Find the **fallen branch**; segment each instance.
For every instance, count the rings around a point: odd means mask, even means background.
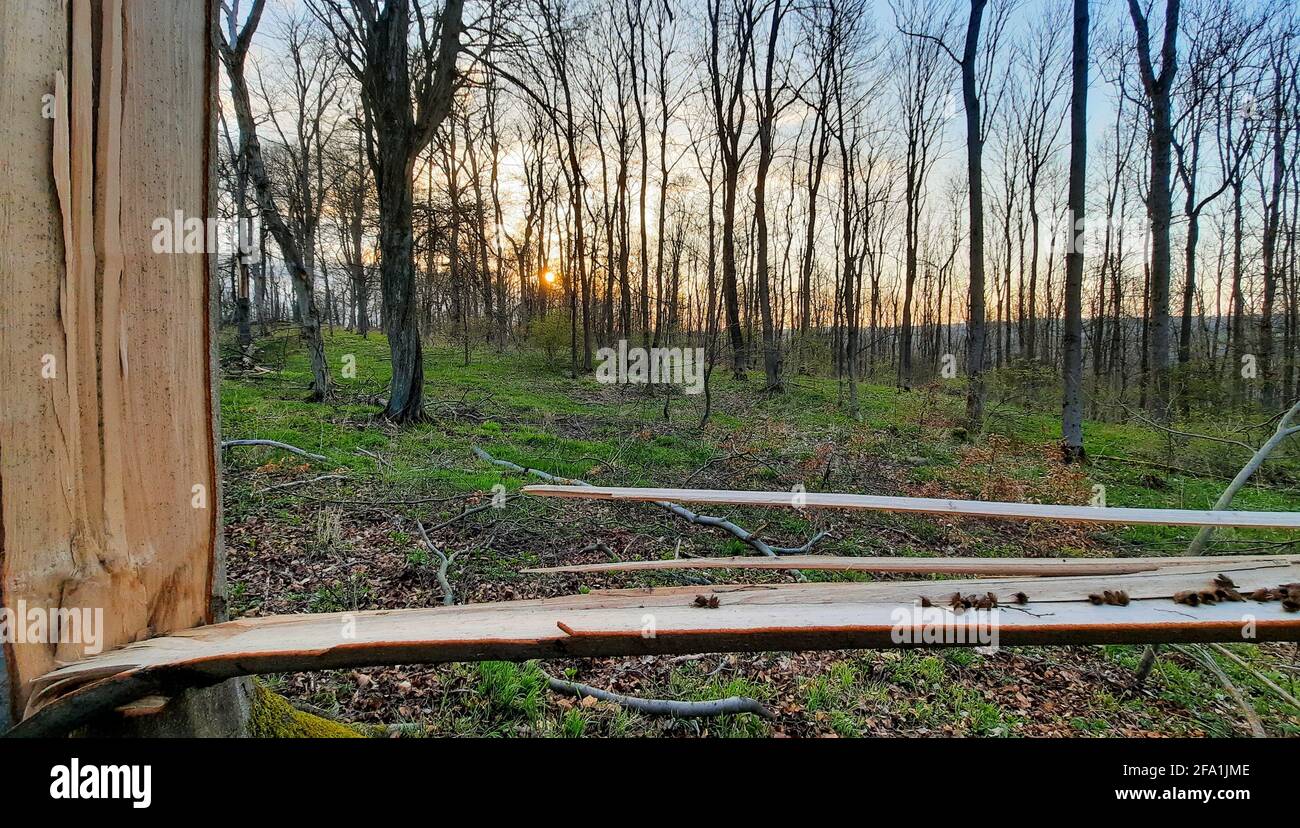
[[[401,499],[373,501],[349,499],[325,498],[310,496],[294,492],[286,492],[292,496],[315,503],[350,507],[354,507],[360,510],[379,510],[384,511],[397,506],[407,506],[424,505],[462,500],[473,495],[475,493],[465,493],[453,495],[413,499]]]
[[[221,446],[222,451],[235,447],[262,446],[275,448],[302,456],[318,462],[325,462],[329,459],[324,456],[308,452],[300,448],[278,441],[263,439],[241,439],[237,440],[222,441]]]
[[[707,701],[681,701],[657,699],[643,699],[606,691],[584,684],[558,679],[542,671],[552,691],[581,697],[588,696],[603,701],[608,701],[638,712],[653,715],[664,715],[680,718],[695,718],[746,713],[750,713],[768,719],[774,719],[775,715],[757,700],[746,697],[736,697]]]
[[[824,538],[832,535],[829,531],[822,531],[812,537],[804,545],[797,547],[772,547],[773,551],[780,555],[797,555],[804,554],[810,551],[815,544]]]
[[[1215,676],[1223,687],[1241,709],[1251,730],[1251,735],[1255,738],[1266,738],[1267,734],[1257,713],[1240,691],[1205,648],[1197,647],[1194,651],[1187,648],[1175,645],[1181,652],[1198,657]]]
[[[806,552],[816,543],[830,533],[820,532],[801,547],[773,547],[761,539],[758,534],[750,532],[727,519],[699,514],[671,501],[657,500],[653,504],[694,525],[708,526],[725,531],[764,555],[774,557],[783,554],[797,554]],[[481,447],[473,446],[473,452],[479,458],[494,465],[519,473],[528,474],[551,483],[574,486],[589,487],[594,485],[582,480],[560,477],[541,470],[524,467],[509,461],[496,459]]]
[[[1212,643],[1207,646],[1226,657],[1238,666],[1250,674],[1282,700],[1296,709],[1300,711],[1300,700],[1283,689],[1271,680],[1221,644]]]
[[[1237,493],[1278,445],[1288,437],[1300,432],[1300,425],[1293,425],[1293,420],[1300,411],[1300,401],[1297,401],[1280,420],[1274,433],[1253,455],[1237,474],[1215,503],[1214,511],[1226,510]],[[1213,527],[1203,526],[1187,549],[1186,555],[1201,555],[1213,534]]]
[[[257,494],[264,494],[272,491],[288,489],[296,486],[309,484],[327,480],[342,480],[346,479],[346,475],[334,474],[325,474],[313,478],[296,480],[268,486],[254,493]]]
[[[439,566],[435,572],[435,577],[443,591],[442,605],[449,606],[454,604],[454,592],[449,582],[447,573],[450,565],[458,553],[453,553],[450,557],[440,550],[432,541],[422,522],[417,519],[416,523],[426,548],[435,555],[439,562]]]

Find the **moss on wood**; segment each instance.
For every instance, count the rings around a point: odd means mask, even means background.
[[[248,725],[248,736],[255,738],[363,738],[363,734],[349,726],[301,711],[295,708],[283,697],[269,690],[259,682],[253,682],[253,694],[252,707]]]

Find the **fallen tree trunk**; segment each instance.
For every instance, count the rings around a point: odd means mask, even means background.
[[[1282,559],[1227,567],[1216,563],[1125,575],[923,581],[772,584],[598,591],[570,597],[437,608],[255,618],[202,627],[138,643],[63,667],[38,679],[25,719],[12,730],[13,735],[52,735],[135,699],[251,674],[421,663],[791,650],[814,650],[990,644],[980,637],[929,639],[924,632],[939,623],[958,630],[985,625],[996,631],[998,645],[1135,644],[1165,642],[1241,641],[1248,626],[1257,641],[1300,640],[1300,613],[1288,613],[1278,601],[1189,606],[1173,603],[1170,596],[1185,589],[1205,589],[1220,572],[1231,578],[1242,593],[1300,580],[1300,563]],[[953,612],[938,606],[952,592],[993,593],[1005,609]],[[1132,600],[1127,606],[1094,606],[1087,596],[1104,590],[1124,590]],[[716,601],[716,609],[697,606],[701,590]],[[915,606],[921,597],[931,598],[934,608]],[[1026,593],[1027,603],[1012,607],[1019,593]]]

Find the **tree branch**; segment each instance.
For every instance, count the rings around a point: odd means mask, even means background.
[[[683,701],[637,698],[607,691],[584,684],[558,679],[542,671],[551,691],[582,697],[586,696],[615,703],[632,710],[651,715],[665,715],[680,718],[694,718],[746,713],[751,713],[766,719],[775,719],[775,715],[757,700],[746,697],[733,697],[708,701]]]
[[[263,439],[239,439],[221,442],[221,447],[223,451],[230,448],[253,446],[263,446],[275,448],[292,453],[320,462],[327,462],[328,458],[322,455],[311,453],[296,447],[279,441]]]

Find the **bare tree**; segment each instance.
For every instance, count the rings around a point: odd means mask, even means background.
[[[726,325],[732,350],[733,373],[738,380],[744,380],[746,372],[745,345],[740,319],[736,243],[737,193],[741,166],[753,143],[753,138],[744,141],[746,113],[745,79],[747,66],[752,58],[752,46],[759,9],[755,0],[725,0],[708,0],[708,70],[712,109],[720,152],[722,184],[722,295]]]
[[[1282,216],[1283,186],[1288,173],[1288,162],[1294,165],[1294,158],[1288,159],[1288,143],[1293,126],[1291,109],[1295,104],[1293,97],[1293,78],[1288,77],[1288,70],[1294,71],[1290,49],[1297,33],[1287,29],[1272,39],[1268,61],[1272,76],[1271,111],[1271,159],[1270,180],[1266,200],[1262,244],[1263,296],[1260,312],[1258,356],[1259,372],[1262,378],[1262,402],[1269,408],[1277,406],[1280,372],[1274,361],[1274,320],[1280,267],[1278,245]]]
[[[758,160],[755,175],[754,204],[756,232],[756,297],[761,315],[766,391],[782,391],[782,359],[772,312],[770,246],[767,207],[767,180],[774,153],[774,131],[776,120],[784,108],[794,98],[783,95],[789,84],[785,77],[777,79],[777,57],[780,44],[780,30],[782,22],[791,9],[792,3],[773,0],[769,12],[769,23],[764,54],[762,79],[755,82],[756,92],[755,114],[757,125]]]
[[[1070,108],[1069,227],[1066,269],[1063,345],[1064,377],[1062,432],[1063,436],[1062,459],[1067,464],[1082,461],[1085,454],[1082,429],[1083,413],[1083,341],[1082,290],[1084,263],[1082,240],[1084,231],[1087,140],[1086,117],[1088,78],[1089,9],[1087,0],[1074,0],[1071,104]]]
[[[462,28],[463,0],[447,0],[440,18],[432,20],[417,0],[308,0],[308,6],[332,33],[339,54],[359,84],[368,128],[367,155],[375,178],[379,205],[379,244],[384,326],[390,349],[392,372],[384,417],[400,423],[425,420],[423,401],[424,367],[417,311],[413,238],[414,166],[419,155],[428,145],[450,111],[458,79],[457,64]],[[413,56],[410,42],[413,21],[419,40]]]
[[[222,34],[219,50],[231,84],[231,96],[240,133],[240,155],[244,158],[262,219],[279,246],[291,277],[297,302],[303,339],[307,346],[313,376],[311,399],[319,402],[330,394],[330,380],[320,328],[320,318],[315,302],[312,274],[306,262],[304,249],[291,231],[272,195],[272,183],[267,171],[251,105],[245,69],[248,52],[264,12],[266,0],[255,0],[242,30],[238,27],[240,2],[233,0],[227,7],[227,28]]]
[[[1135,31],[1140,75],[1147,100],[1150,123],[1150,173],[1147,209],[1151,226],[1150,291],[1149,332],[1147,360],[1152,382],[1150,404],[1154,413],[1163,421],[1169,421],[1171,398],[1169,370],[1170,332],[1170,294],[1172,189],[1171,184],[1173,132],[1171,95],[1178,64],[1177,41],[1181,0],[1166,0],[1159,72],[1153,63],[1149,22],[1138,0],[1128,0],[1129,11]]]
[[[1038,282],[1041,235],[1040,193],[1061,127],[1064,108],[1058,105],[1066,86],[1066,62],[1061,54],[1063,21],[1053,6],[1047,16],[1031,24],[1027,42],[1017,51],[1024,80],[1021,93],[1012,96],[1012,108],[1019,133],[1023,166],[1024,203],[1029,217],[1029,276],[1024,307],[1026,318],[1022,321],[1024,354],[1032,360],[1038,353]]]
[[[898,69],[896,79],[900,108],[899,121],[904,144],[905,210],[905,254],[903,295],[898,348],[899,352],[898,383],[907,389],[912,383],[913,296],[917,277],[922,215],[925,207],[928,177],[934,164],[935,145],[939,141],[943,117],[944,90],[948,84],[943,55],[947,48],[939,36],[918,31],[916,27],[922,20],[933,19],[937,16],[932,4],[913,2],[903,11],[895,10],[899,28],[910,35],[897,45],[894,61]],[[938,27],[940,32],[949,25],[950,19]]]

